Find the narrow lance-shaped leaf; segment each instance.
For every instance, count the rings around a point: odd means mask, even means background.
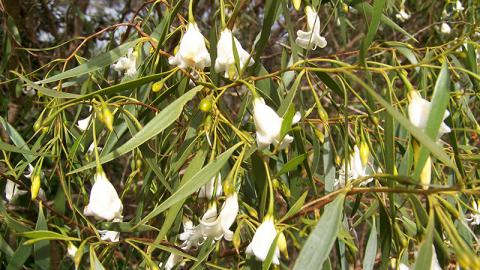
[[[340,194],[333,202],[326,206],[325,210],[314,230],[311,233],[304,245],[296,261],[293,270],[313,269],[321,269],[325,261],[328,257],[335,241],[341,225],[341,219],[343,215],[343,203],[345,198],[345,194]]]
[[[172,124],[180,115],[185,104],[193,98],[197,92],[201,90],[204,86],[197,86],[170,104],[158,114],[127,142],[118,148],[100,158],[99,162],[102,164],[112,160],[122,155],[131,151],[147,141],[160,133]],[[96,162],[92,162],[69,173],[70,174],[77,173],[92,168],[96,166]]]

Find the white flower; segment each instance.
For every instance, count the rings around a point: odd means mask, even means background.
[[[23,88],[22,91],[24,94],[30,97],[34,96],[36,94],[36,90],[32,87],[31,86],[27,86]]]
[[[409,267],[403,263],[400,263],[398,267],[398,270],[409,270]]]
[[[87,150],[87,153],[90,154],[94,153],[95,147],[94,143],[92,142],[89,146]],[[103,148],[101,147],[97,147],[97,150],[100,152]]]
[[[34,167],[30,164],[28,164],[28,168],[27,172],[24,173],[24,176],[29,179],[31,179],[31,177],[33,173]]]
[[[137,55],[136,57],[136,52],[133,51],[133,47],[128,50],[127,56],[120,57],[116,63],[113,66],[114,69],[119,72],[125,72],[125,76],[131,76],[135,75],[137,70],[136,67],[136,61]]]
[[[439,263],[437,257],[435,248],[432,244],[432,258],[430,270],[442,270],[442,268]]]
[[[68,241],[67,252],[68,256],[72,258],[73,260],[75,257],[76,253],[78,249],[73,243],[69,242]]]
[[[106,241],[114,242],[114,243],[119,241],[120,234],[121,233],[116,231],[102,230],[97,231],[99,232],[101,240]],[[116,218],[112,220],[114,221],[112,222],[121,222],[124,220],[121,218]]]
[[[312,7],[308,6],[305,9],[307,20],[307,30],[309,31],[298,30],[297,33],[296,43],[301,47],[305,49],[311,49],[315,50],[317,46],[320,48],[324,48],[327,44],[326,39],[320,35],[321,28],[320,27],[320,19],[316,12],[314,11]]]
[[[161,269],[163,266],[165,270],[169,270],[173,269],[176,265],[182,261],[182,257],[174,253],[171,253],[166,262],[164,266],[163,263],[160,263],[159,266]]]
[[[463,11],[464,9],[462,2],[459,0],[457,0],[455,5],[454,10],[458,12]]]
[[[122,214],[123,206],[121,201],[115,189],[106,177],[105,172],[97,172],[94,177],[95,181],[90,193],[90,199],[89,204],[85,207],[84,212],[85,216],[93,216],[98,219],[111,220],[115,218],[122,218]]]
[[[410,102],[408,106],[408,113],[410,121],[414,126],[423,130],[427,127],[428,123],[427,123],[431,109],[431,102],[428,101],[422,98],[418,92],[419,91],[409,91],[410,98]],[[439,131],[438,137],[439,137],[446,133],[449,133],[451,130],[446,124],[442,122],[440,126]],[[445,119],[450,115],[449,110],[445,111],[443,119]]]
[[[334,185],[338,188],[339,187],[344,187],[346,179],[353,180],[362,177],[366,177],[366,171],[368,163],[363,164],[361,157],[360,151],[357,145],[355,145],[354,150],[348,162],[348,175],[345,174],[346,169],[345,166],[346,166],[345,161],[339,172],[339,179],[335,181]],[[373,180],[372,178],[365,180],[358,185],[360,186],[364,186]]]
[[[215,197],[217,198],[222,195],[223,190],[222,185],[222,177],[220,173],[215,177],[215,175],[207,184],[203,186],[199,189],[198,198],[205,198],[209,199],[212,198],[214,190],[216,184],[216,190]]]
[[[412,16],[408,13],[402,8],[398,14],[396,14],[396,18],[400,20],[402,22],[406,21],[407,20]]]
[[[238,198],[236,193],[227,197],[224,203],[221,212],[217,217],[217,209],[215,205],[209,208],[202,218],[199,225],[201,229],[204,238],[212,237],[216,240],[220,240],[223,236],[227,241],[231,241],[233,238],[233,232],[229,230],[231,226],[235,221],[239,209],[238,202]]]
[[[293,141],[293,137],[287,134],[280,142],[280,136],[281,128],[283,120],[272,108],[265,104],[264,98],[255,98],[253,102],[253,116],[256,129],[256,134],[258,147],[262,149],[266,147],[270,144],[274,143],[279,146],[280,150],[284,148]],[[297,123],[300,119],[300,114],[297,112],[294,117],[292,123],[293,124]]]
[[[15,182],[12,181],[7,179],[6,185],[5,188],[5,197],[9,203],[11,203],[15,201],[18,197],[27,193],[28,192],[24,190],[20,190],[18,186]]]
[[[253,58],[249,60],[250,56],[248,52],[243,49],[239,41],[233,36],[231,31],[227,28],[221,32],[219,40],[217,44],[217,56],[214,67],[216,72],[222,73],[223,71],[223,76],[227,78],[238,78],[238,72],[235,66],[235,59],[233,45],[232,40],[234,41],[239,60],[239,67],[241,71],[249,59],[248,66],[250,66],[254,64]],[[231,71],[234,71],[234,74],[230,75]]]
[[[466,221],[470,223],[471,226],[480,225],[480,211],[478,203],[474,200],[472,203],[472,204],[474,211],[475,212],[470,213],[470,218],[466,218]]]
[[[90,115],[84,119],[78,120],[77,123],[78,128],[82,131],[85,131],[87,129],[90,122],[90,120],[92,116],[93,115]]]
[[[450,34],[451,32],[451,28],[448,23],[444,22],[443,22],[441,26],[441,30],[440,28],[441,33],[446,34]]]
[[[210,56],[205,43],[204,37],[199,30],[196,23],[189,23],[187,26],[187,30],[181,39],[180,43],[180,47],[178,51],[175,56],[169,58],[169,63],[172,65],[176,65],[181,68],[185,68],[190,67],[195,68],[202,69],[211,65],[211,61]]]
[[[246,253],[250,255],[255,255],[258,260],[264,261],[268,254],[270,248],[276,237],[277,233],[272,219],[266,219],[257,229],[250,244],[246,247]],[[279,265],[279,250],[278,245],[275,249],[274,255],[272,260],[272,264]]]

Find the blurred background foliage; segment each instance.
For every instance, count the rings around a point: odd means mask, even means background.
[[[270,255],[263,263],[245,255],[245,249],[266,213],[268,177],[272,177],[275,200],[275,225],[285,235],[288,255],[282,254],[279,269],[397,269],[401,263],[413,269],[430,269],[434,252],[442,269],[480,269],[478,225],[480,119],[479,106],[480,5],[477,0],[463,0],[463,10],[458,10],[457,1],[363,0],[302,1],[299,10],[289,0],[225,0],[227,24],[245,49],[252,54],[255,64],[242,74],[241,80],[224,79],[211,68],[201,72],[176,71],[167,61],[173,55],[187,21],[188,1],[27,0],[23,1],[1,0],[0,127],[1,136],[0,191],[9,179],[28,192],[34,183],[24,173],[30,164],[41,173],[42,195],[31,201],[30,195],[20,196],[16,202],[0,201],[0,269],[70,269],[74,267],[98,269],[155,269],[173,253],[186,257],[179,269],[269,269],[272,259]],[[185,217],[197,224],[208,207],[208,201],[197,197],[195,180],[205,183],[220,170],[225,185],[235,179],[240,205],[232,242],[208,240],[197,249],[181,251],[178,238]],[[256,149],[250,91],[252,85],[282,117],[299,110],[303,119],[288,132],[295,140],[285,151]],[[118,223],[95,221],[84,216],[83,209],[88,203],[96,159],[89,147],[94,141],[100,152],[100,163],[122,199],[124,220]],[[408,91],[416,89],[438,109],[444,104],[451,114],[444,122],[453,129],[437,142],[436,132],[418,130],[407,122]],[[207,42],[213,60],[220,29],[220,1],[194,0],[194,17]],[[303,50],[295,44],[296,30],[305,28],[305,5],[313,5],[318,12],[327,47],[310,51]],[[349,160],[355,145],[360,146],[368,161],[367,174],[374,180],[362,186],[367,177],[350,181],[343,187],[336,186],[344,163]],[[111,66],[126,53],[132,48],[137,56],[137,74],[132,78],[124,77]],[[432,157],[431,184],[427,190],[419,184],[421,169],[428,156]],[[121,232],[119,243],[100,241],[98,229],[110,229]],[[88,106],[93,106],[94,119],[84,131],[78,128],[77,121],[91,115]],[[73,257],[66,256],[69,243],[79,249]],[[105,120],[105,107],[113,116],[112,128]],[[441,122],[442,110],[428,120]],[[198,106],[207,99],[212,109]],[[402,19],[402,10],[410,16]],[[160,89],[152,91],[155,82]]]

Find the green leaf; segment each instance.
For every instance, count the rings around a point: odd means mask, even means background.
[[[48,240],[43,240],[41,241],[37,241],[34,245],[34,251],[35,265],[40,269],[50,269],[50,244]],[[37,231],[48,230],[47,223],[43,212],[43,208],[41,202],[39,205],[39,210],[38,217],[35,229]]]
[[[300,197],[292,206],[289,210],[279,221],[280,222],[282,222],[293,216],[298,213],[299,210],[301,209],[305,202],[306,196],[308,195],[308,191],[305,191]]]
[[[175,193],[158,206],[156,207],[132,229],[133,229],[147,222],[164,211],[168,209],[179,201],[182,200],[198,190],[201,186],[205,185],[210,179],[216,175],[227,162],[230,157],[234,151],[240,144],[237,144],[232,147],[223,153],[214,160],[205,166],[189,179],[185,183],[185,184],[179,187]]]
[[[15,270],[22,269],[23,266],[29,257],[32,251],[32,246],[30,245],[23,245],[21,242],[13,255],[6,269],[7,270]]]
[[[375,220],[373,220],[370,234],[365,251],[365,253],[363,263],[363,269],[366,270],[371,270],[374,268],[376,255],[377,255],[377,236]]]
[[[57,81],[69,78],[75,77],[98,70],[115,62],[121,57],[127,54],[128,49],[132,48],[143,39],[138,39],[123,44],[118,47],[107,52],[97,56],[93,58],[88,62],[66,71],[35,83],[39,84],[43,84]]]
[[[19,148],[19,147],[5,143],[2,141],[0,141],[0,151],[13,152],[29,155],[41,156],[41,154],[28,150]]]
[[[407,118],[392,106],[384,99],[374,90],[362,80],[350,72],[345,72],[353,79],[362,86],[365,90],[369,92],[372,96],[381,106],[385,108],[388,113],[392,115],[395,120],[406,129],[423,145],[436,157],[445,164],[450,167],[457,171],[456,166],[450,158],[439,145],[421,130],[413,125]]]
[[[447,63],[445,61],[435,84],[434,91],[431,103],[431,110],[427,122],[428,124],[425,130],[426,135],[430,137],[431,140],[436,141],[440,126],[443,121],[444,114],[448,106],[450,95],[449,93],[450,81]],[[422,145],[420,149],[419,159],[415,165],[415,176],[418,177],[428,157],[429,153],[426,148]]]
[[[66,236],[62,234],[46,230],[34,230],[36,231],[31,231],[20,233],[19,235],[30,239],[23,244],[27,245],[31,244],[44,240],[49,240],[70,241],[80,241],[80,239],[78,238]]]
[[[369,25],[367,34],[363,40],[362,40],[359,59],[361,64],[361,65],[365,65],[365,59],[367,52],[368,49],[376,33],[383,13],[382,13],[386,3],[386,0],[375,0],[374,2],[373,9],[373,13],[371,16],[371,20],[370,25]]]
[[[434,221],[433,214],[430,214],[429,222],[427,228],[427,230],[425,238],[420,247],[415,264],[413,269],[416,270],[431,269],[432,258],[433,254],[433,239]]]
[[[96,254],[93,246],[90,246],[90,270],[105,270],[104,266],[102,264],[99,260]]]
[[[277,176],[279,176],[288,172],[296,168],[297,167],[306,159],[307,155],[308,154],[303,154],[298,156],[297,156],[286,163],[282,168],[277,174]]]
[[[393,21],[386,16],[382,14],[380,18],[381,22],[397,31],[401,32],[401,33],[410,38],[416,42],[418,42],[415,38],[401,27],[399,26]],[[355,5],[355,8],[359,10],[363,11],[369,16],[373,16],[373,8],[369,3],[365,2],[362,1],[362,2]]]
[[[276,18],[276,14],[282,1],[274,0],[267,0],[265,4],[264,11],[265,11],[264,18],[262,24],[262,29],[260,35],[257,42],[255,42],[255,50],[254,60],[255,62],[253,70],[257,70],[261,63],[260,58],[268,42],[270,36],[271,28]]]
[[[50,97],[68,99],[77,98],[81,97],[81,95],[65,92],[63,92],[57,91],[40,86],[36,83],[32,82],[22,75],[21,74],[14,71],[10,71],[13,73],[17,76],[29,86],[43,94]]]
[[[341,219],[343,215],[343,203],[345,198],[345,194],[339,194],[333,202],[327,205],[324,212],[314,230],[313,230],[302,248],[293,268],[294,270],[313,269],[321,269],[325,261],[328,257],[335,241],[341,225]]]
[[[275,252],[277,245],[278,239],[280,234],[277,232],[276,236],[270,246],[266,257],[262,264],[262,270],[266,270],[270,269]]]
[[[160,133],[172,124],[180,115],[185,104],[193,98],[197,92],[201,90],[204,86],[197,86],[173,102],[159,113],[128,141],[121,146],[109,153],[101,157],[99,161],[101,165],[133,150],[147,141]],[[68,173],[68,174],[72,174],[96,167],[96,162],[92,162],[84,166]]]
[[[291,105],[296,94],[298,88],[302,80],[304,74],[304,70],[298,74],[298,75],[284,100],[282,102],[277,112],[279,116],[284,117]]]

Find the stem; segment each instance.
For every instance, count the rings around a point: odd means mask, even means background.
[[[195,0],[190,0],[189,4],[189,8],[188,19],[189,23],[195,23],[195,21],[193,13],[193,1]]]
[[[93,127],[93,134],[94,146],[95,160],[97,168],[97,172],[99,172],[103,171],[99,160],[99,156],[97,144],[96,130],[95,123],[95,119],[93,118],[91,118],[92,123]]]
[[[267,214],[264,218],[273,217],[274,209],[274,200],[273,183],[270,174],[268,165],[266,160],[263,160],[264,166],[266,171],[268,183],[269,193],[270,193],[268,209]]]
[[[225,9],[224,0],[220,0],[220,8],[221,24],[221,29],[225,29],[226,27],[225,17],[224,10]]]

